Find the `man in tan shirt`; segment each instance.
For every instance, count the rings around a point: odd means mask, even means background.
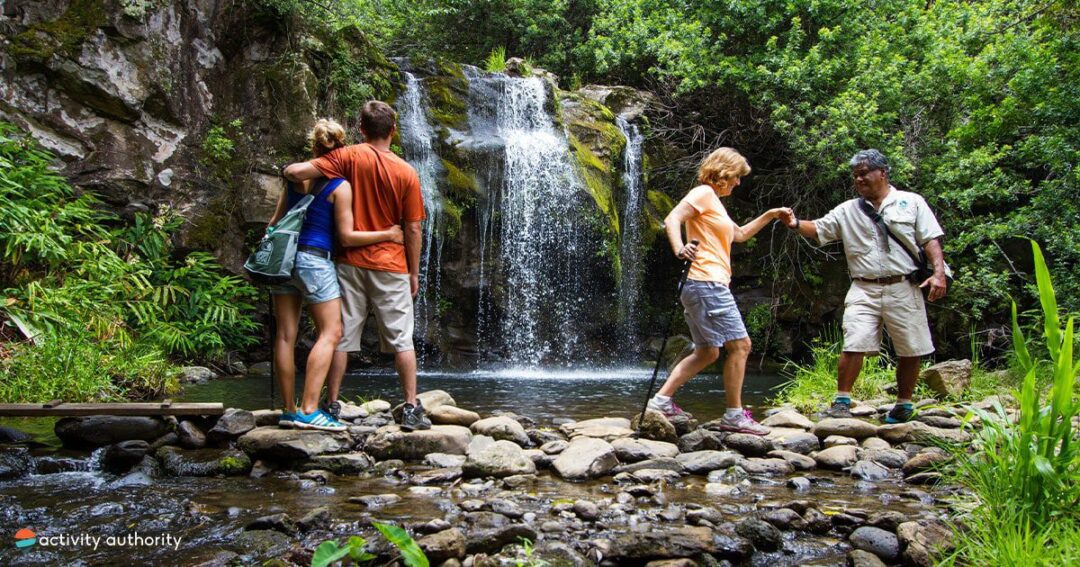
[[[802,220],[791,215],[784,221],[805,238],[817,238],[823,245],[840,239],[843,244],[852,284],[846,297],[843,320],[844,346],[839,362],[837,396],[825,414],[831,417],[851,417],[851,391],[867,353],[875,354],[879,351],[882,326],[888,331],[899,360],[896,373],[898,388],[897,402],[884,420],[888,423],[907,422],[913,415],[912,397],[918,377],[921,357],[934,352],[921,288],[929,288],[928,301],[936,301],[946,294],[946,270],[940,242],[944,232],[922,196],[893,188],[888,179],[889,167],[885,158],[877,149],[859,151],[850,161],[855,188],[860,197],[842,203],[819,220]],[[934,273],[925,281],[913,282],[909,276],[916,270],[914,261],[905,249],[914,251],[923,246]],[[897,242],[862,208],[861,199],[870,204],[901,243]]]

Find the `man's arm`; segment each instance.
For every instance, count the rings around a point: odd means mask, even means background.
[[[284,168],[282,173],[286,179],[295,183],[315,178],[322,177],[324,174],[309,161],[290,164]]]
[[[407,221],[405,224],[405,248],[410,279],[411,294],[415,298],[419,290],[419,270],[422,241],[422,221]]]
[[[798,219],[793,213],[787,221],[787,226],[797,231],[802,236],[808,239],[817,239],[818,237],[817,228],[815,222],[811,220]]]
[[[927,257],[933,267],[933,275],[929,278],[920,284],[920,288],[924,288],[929,285],[930,289],[927,299],[932,302],[945,296],[947,291],[947,284],[945,276],[945,266],[940,239],[936,238],[925,242],[924,249]]]

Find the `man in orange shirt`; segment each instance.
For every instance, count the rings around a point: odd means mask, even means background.
[[[404,245],[388,241],[366,246],[345,248],[337,259],[337,270],[342,292],[343,337],[337,348],[329,373],[328,398],[332,414],[347,363],[347,353],[360,350],[362,329],[369,313],[374,312],[378,325],[381,351],[395,353],[395,366],[403,389],[406,402],[401,421],[402,430],[430,429],[431,424],[416,396],[416,358],[412,338],[414,326],[413,299],[419,291],[419,267],[422,237],[421,226],[425,213],[418,175],[410,165],[389,149],[396,126],[396,113],[387,103],[369,100],[361,111],[361,129],[365,142],[340,148],[311,161],[293,164],[284,169],[285,178],[295,182],[319,177],[346,178],[353,187],[353,217],[356,230],[386,229],[393,225],[405,223]]]

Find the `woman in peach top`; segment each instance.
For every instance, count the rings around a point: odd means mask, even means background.
[[[769,429],[757,423],[749,411],[742,408],[741,393],[751,342],[729,287],[731,280],[731,242],[746,242],[769,223],[790,209],[773,208],[742,227],[732,221],[719,198],[729,196],[751,170],[745,158],[732,148],[719,148],[702,161],[698,173],[699,186],[692,189],[666,217],[665,228],[673,251],[678,258],[692,261],[680,299],[694,344],[693,353],[678,363],[660,390],[648,403],[648,408],[673,416],[683,412],[671,399],[680,387],[719,358],[721,346],[728,352],[723,369],[726,403],[726,410],[720,426],[725,430],[761,435],[769,434]],[[680,228],[685,223],[690,244],[684,244]]]

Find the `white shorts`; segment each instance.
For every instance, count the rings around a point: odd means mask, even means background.
[[[844,351],[851,352],[876,353],[880,348],[882,327],[886,329],[892,341],[896,354],[901,357],[911,357],[924,356],[934,352],[922,291],[915,285],[906,279],[894,284],[879,284],[854,280],[845,299],[845,309],[843,317]]]

